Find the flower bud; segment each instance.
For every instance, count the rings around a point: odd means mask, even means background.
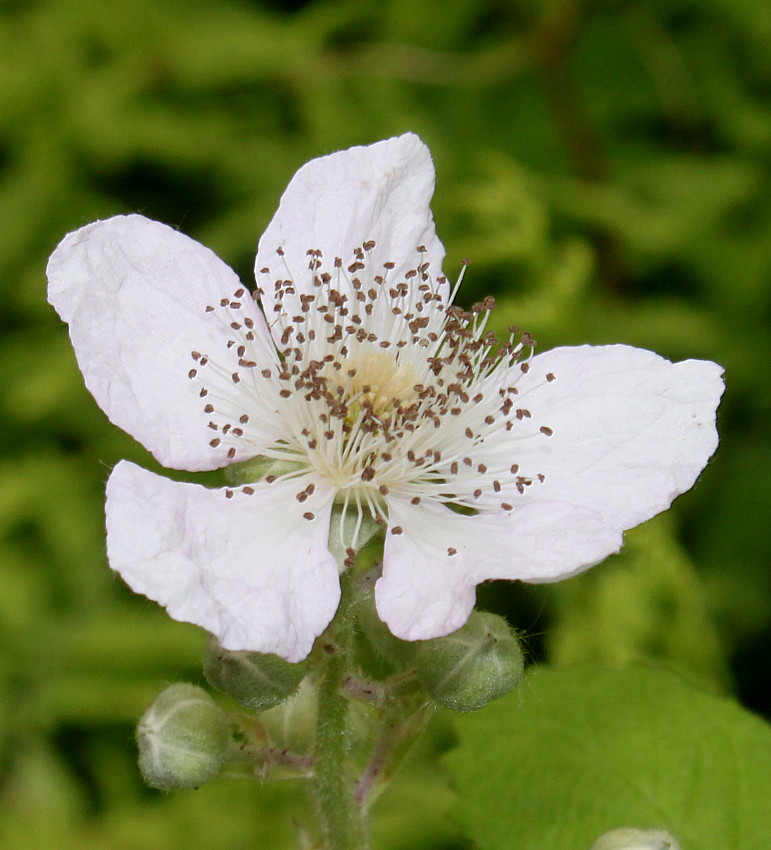
[[[457,711],[472,711],[509,692],[518,684],[523,674],[524,662],[522,651],[514,632],[501,617],[489,613],[473,612],[466,624],[455,632],[444,637],[418,642],[414,662],[417,677],[432,699],[441,705]]]
[[[223,649],[213,636],[207,643],[203,660],[204,672],[211,685],[226,693],[243,706],[253,711],[262,711],[282,703],[296,692],[307,671],[306,663],[291,663],[275,655]]]
[[[592,846],[591,850],[680,850],[680,845],[671,834],[663,830],[643,830],[631,828],[613,829],[602,835]]]
[[[139,766],[145,780],[150,786],[163,790],[197,787],[212,778],[220,769],[229,745],[230,728],[228,718],[205,691],[191,684],[177,683],[169,687],[158,696],[139,721],[136,732],[139,754]]]

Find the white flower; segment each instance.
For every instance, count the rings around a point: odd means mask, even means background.
[[[429,207],[435,177],[428,149],[412,134],[312,160],[297,172],[258,247],[256,273],[262,312],[232,271],[207,249],[169,227],[136,215],[96,222],[65,237],[49,262],[50,300],[67,323],[87,386],[111,420],[144,444],[166,466],[197,472],[263,456],[280,462],[268,478],[221,490],[165,479],[124,461],[115,466],[106,490],[109,564],[136,590],[165,605],[171,615],[213,631],[226,648],[272,652],[294,661],[303,658],[332,618],[339,601],[338,563],[329,550],[330,516],[335,503],[346,513],[344,548],[356,548],[361,520],[369,516],[387,525],[382,576],[376,586],[376,608],[395,635],[410,640],[441,636],[462,626],[474,605],[475,585],[489,578],[550,582],[575,574],[620,549],[622,532],[661,511],[692,484],[716,447],[715,411],[723,386],[718,365],[702,361],[670,362],[648,351],[623,346],[560,348],[532,357],[528,336],[515,333],[499,353],[484,328],[492,299],[465,312],[453,306],[450,288],[440,269],[443,255]]]

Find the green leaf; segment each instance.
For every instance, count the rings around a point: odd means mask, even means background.
[[[667,830],[688,850],[766,850],[771,832],[771,810],[767,804],[771,793],[771,729],[758,718],[731,701],[703,693],[667,672],[642,668],[619,670],[585,667],[562,672],[538,667],[527,676],[523,690],[489,705],[482,711],[456,718],[459,746],[445,758],[462,798],[456,814],[462,826],[481,850],[587,850],[604,831],[624,827]]]

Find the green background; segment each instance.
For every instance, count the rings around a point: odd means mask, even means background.
[[[167,0],[0,0],[0,804],[0,844],[5,848],[81,848],[137,850],[292,846],[290,818],[297,802],[291,783],[259,785],[221,779],[201,791],[164,796],[145,789],[137,776],[131,726],[158,690],[175,679],[199,682],[203,634],[128,591],[105,566],[101,493],[110,468],[124,456],[157,470],[146,451],[110,425],[82,386],[65,330],[45,301],[45,259],[65,233],[97,218],[135,210],[173,225],[209,246],[249,281],[256,242],[295,168],[316,155],[413,130],[431,147],[439,176],[434,210],[451,277],[470,259],[461,302],[497,296],[496,327],[515,323],[534,334],[541,350],[560,344],[624,342],[647,347],[673,359],[708,358],[725,365],[728,388],[720,413],[721,448],[697,485],[670,513],[629,534],[622,555],[576,579],[551,587],[488,585],[478,595],[484,607],[504,613],[525,636],[529,657],[559,666],[651,660],[711,692],[734,695],[747,707],[769,716],[767,660],[771,646],[769,363],[771,240],[768,161],[771,150],[771,8],[762,0],[316,0],[312,2]],[[428,735],[403,782],[381,800],[377,819],[378,847],[464,847],[446,814],[454,798],[444,777],[429,768],[432,755],[452,745],[448,720]]]

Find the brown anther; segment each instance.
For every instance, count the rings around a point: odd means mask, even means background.
[[[392,535],[400,535],[404,532],[403,531],[402,527],[398,526],[395,526],[390,529]]]
[[[304,513],[303,514],[303,518],[309,521],[311,521],[315,519],[315,517],[314,513],[310,512],[306,512]]]
[[[541,426],[539,430],[540,430],[540,432],[547,436],[549,436],[553,435],[553,429],[552,429],[547,426]]]

